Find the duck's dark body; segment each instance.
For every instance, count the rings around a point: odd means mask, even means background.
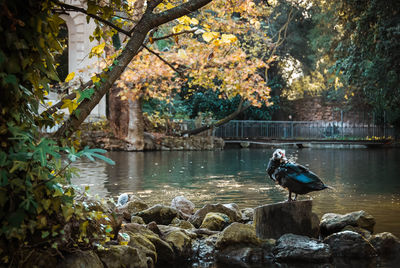
[[[310,171],[305,167],[301,165],[295,163],[291,163],[287,162],[283,163],[279,160],[271,159],[269,162],[267,171],[271,179],[278,182],[281,186],[289,190],[289,201],[291,201],[291,193],[299,194],[304,194],[308,193],[312,191],[316,191],[323,190],[329,187],[323,183],[317,175]]]

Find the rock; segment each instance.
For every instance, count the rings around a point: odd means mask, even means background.
[[[237,211],[227,207],[221,204],[206,204],[206,205],[201,208],[201,209],[197,210],[195,214],[190,217],[188,221],[193,224],[196,228],[199,228],[208,212],[219,212],[225,214],[230,218],[231,222],[236,222],[241,220],[241,216],[239,212],[238,214]]]
[[[391,255],[395,255],[399,256],[400,254],[400,239],[391,233],[387,232],[383,232],[372,236],[369,241],[374,247],[377,251],[379,255],[385,255],[383,256]]]
[[[198,229],[189,230],[178,227],[177,227],[169,225],[158,225],[158,227],[163,236],[165,236],[172,232],[179,231],[190,237],[192,239],[193,239],[197,238],[197,234],[194,232],[193,231]]]
[[[132,214],[137,213],[141,211],[146,210],[148,207],[148,205],[143,202],[139,200],[133,200],[126,203],[126,204],[122,206],[117,209],[117,212],[120,213],[124,214],[124,217],[128,219],[128,220],[131,219]]]
[[[156,234],[150,230],[145,227],[145,226],[134,223],[130,223],[123,226],[122,231],[124,232],[138,234],[148,239],[154,246],[156,250],[157,254],[157,263],[173,263],[175,259],[175,254],[170,244],[163,240]]]
[[[288,202],[284,202],[260,206],[254,209],[254,221],[256,228],[257,235],[262,239],[272,238],[276,239],[287,233],[309,236],[310,237],[318,237],[319,221],[317,214],[312,213],[312,200],[303,200],[305,201]]]
[[[104,250],[98,250],[97,253],[103,263],[105,264],[107,268],[117,268],[121,267],[138,268],[148,268],[147,258],[145,254],[136,248],[126,245],[114,245]]]
[[[174,218],[171,223],[170,225],[176,227],[178,227],[184,229],[191,229],[195,228],[191,223],[185,220],[181,220],[177,218]]]
[[[224,229],[230,222],[230,221],[229,217],[225,214],[216,212],[210,212],[208,213],[207,213],[200,227],[201,228],[206,228],[213,231],[220,231]]]
[[[144,224],[145,224],[145,223],[141,217],[137,216],[132,216],[130,221],[132,222],[130,223]]]
[[[150,223],[148,222],[154,221],[158,224],[163,224],[167,225],[170,224],[173,219],[178,216],[178,211],[175,209],[171,207],[158,204],[152,207],[137,213],[134,215],[141,217],[144,221],[146,223]]]
[[[242,221],[244,222],[248,222],[253,221],[254,211],[254,209],[252,208],[246,208],[241,210],[242,217]]]
[[[7,267],[19,267],[23,268],[40,267],[57,267],[57,257],[48,250],[46,251],[39,250],[34,248],[32,249],[26,248],[28,249],[20,249],[19,253],[17,254],[23,258],[18,261],[18,263],[14,262],[11,266],[10,262],[7,266],[3,262],[6,259],[2,259],[2,263],[1,262],[0,267],[4,268]]]
[[[331,253],[330,246],[309,237],[292,234],[285,234],[278,239],[275,247],[273,250],[275,258],[279,261],[292,261],[315,262],[327,262],[331,257]]]
[[[103,264],[98,256],[94,251],[89,250],[87,251],[78,251],[74,253],[66,255],[64,257],[60,264],[57,265],[57,267],[64,268],[75,267],[96,268],[104,268]]]
[[[214,262],[215,256],[215,243],[218,237],[217,235],[213,235],[203,239],[197,239],[192,242],[192,251],[193,253],[191,259],[192,261],[201,263]],[[200,266],[201,268],[201,265],[197,265]]]
[[[235,244],[246,245],[261,246],[262,242],[256,235],[255,228],[254,226],[235,222],[230,225],[222,231],[218,238],[216,242],[216,249],[222,249],[226,247],[231,246]]]
[[[353,212],[344,215],[332,213],[328,213],[323,215],[321,219],[320,228],[321,234],[325,236],[333,233],[338,232],[348,225],[365,229],[373,233],[373,229],[375,224],[375,219],[369,214],[362,210],[361,211]]]
[[[195,206],[193,202],[189,201],[188,199],[183,196],[176,196],[178,197],[173,198],[171,202],[171,207],[176,209],[176,210],[180,211],[185,214],[189,216],[193,214]]]
[[[130,237],[128,244],[130,246],[137,249],[145,254],[145,255],[153,260],[153,264],[157,262],[157,256],[156,249],[154,245],[144,234],[131,232],[130,233],[129,231],[125,233]]]
[[[376,256],[376,251],[369,241],[367,240],[359,234],[355,232],[351,231],[344,231],[335,233],[327,237],[323,240],[324,243],[329,244],[331,248],[332,256],[336,257],[357,258],[370,258]]]
[[[242,216],[241,212],[237,204],[235,203],[230,203],[228,204],[222,204],[226,207],[236,212],[237,215],[240,215],[241,218]]]
[[[364,238],[369,239],[371,237],[371,233],[369,231],[362,228],[349,225],[348,225],[341,230],[342,231],[352,231],[358,233],[364,237]]]
[[[192,239],[187,235],[183,232],[179,230],[174,230],[165,235],[164,239],[172,246],[176,255],[177,256],[181,258],[189,258],[192,254],[192,244],[191,246]]]

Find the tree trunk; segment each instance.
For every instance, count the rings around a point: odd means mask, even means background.
[[[115,137],[121,139],[125,139],[128,135],[128,126],[130,118],[129,117],[129,104],[128,100],[122,100],[118,94],[121,92],[121,88],[113,87],[110,94],[109,101],[109,112],[110,116],[109,120],[111,129]]]
[[[129,143],[128,150],[137,151],[142,151],[144,148],[144,120],[142,110],[142,103],[141,98],[137,98],[139,99],[129,100],[129,117],[128,130],[128,134],[125,140]]]

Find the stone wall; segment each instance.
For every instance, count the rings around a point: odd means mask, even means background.
[[[335,102],[327,102],[321,97],[307,97],[300,99],[296,100],[286,103],[284,108],[286,108],[284,113],[286,118],[282,118],[281,120],[290,120],[289,115],[291,115],[293,121],[342,121],[351,123],[372,122],[371,114],[369,112],[366,108],[362,109],[358,109],[348,110],[343,104]]]
[[[224,140],[221,138],[209,136],[208,137],[202,136],[181,137],[167,136],[156,134],[145,133],[145,143],[144,150],[216,150],[224,149]],[[82,131],[81,142],[82,147],[87,145],[93,148],[99,148],[111,151],[132,151],[130,144],[124,140],[114,137],[111,132],[99,131]]]

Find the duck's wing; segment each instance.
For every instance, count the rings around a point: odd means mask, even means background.
[[[269,161],[267,168],[267,172],[270,178],[275,181],[277,179],[274,176],[275,169],[276,170],[279,166],[279,161],[277,161],[271,158]]]
[[[313,188],[315,187],[318,188],[322,187],[324,185],[318,176],[307,168],[301,165],[294,163],[288,163],[284,165],[287,177],[298,182],[303,184],[307,184]]]

